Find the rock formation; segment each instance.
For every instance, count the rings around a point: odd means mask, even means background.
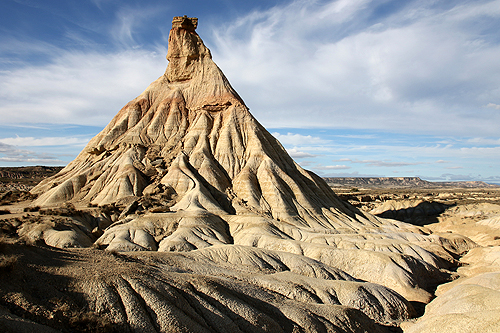
[[[416,314],[409,301],[427,303],[432,299],[434,286],[447,280],[454,274],[445,270],[454,264],[457,255],[476,245],[465,237],[434,235],[428,229],[377,217],[359,210],[340,200],[322,179],[296,164],[277,140],[258,123],[215,63],[196,31],[197,18],[175,17],[169,37],[167,70],[140,95],[123,107],[102,132],[92,139],[78,157],[57,174],[43,181],[30,192],[39,196],[33,205],[49,211],[74,206],[87,212],[76,216],[46,220],[35,220],[22,226],[17,232],[30,242],[42,241],[57,248],[95,247],[112,251],[157,251],[165,253],[131,254],[127,268],[111,268],[102,263],[94,263],[95,276],[85,276],[86,263],[80,264],[79,278],[73,288],[88,300],[88,308],[122,328],[143,331],[233,331],[380,332]],[[109,261],[110,255],[97,250],[74,253],[75,257],[100,256],[103,262]]]
[[[465,267],[458,268],[461,278],[449,283],[439,286],[436,292],[437,297],[426,307],[425,314],[414,323],[405,325],[404,333],[431,332],[448,332],[452,333],[465,332],[475,333],[492,332],[500,332],[500,246],[490,246],[488,247],[480,247],[473,249],[466,255],[461,260]]]

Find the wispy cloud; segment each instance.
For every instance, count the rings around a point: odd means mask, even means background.
[[[347,173],[349,172],[324,172],[321,170],[317,173],[324,177],[383,177],[387,176],[383,174],[367,173],[363,173],[357,172],[358,171]]]
[[[311,154],[306,152],[300,151],[294,148],[292,149],[287,149],[288,154],[293,158],[297,159],[314,157],[318,155]]]
[[[340,170],[351,169],[351,167],[350,166],[342,165],[327,165],[325,166],[321,165],[316,165],[315,168],[317,170]]]
[[[45,137],[41,138],[27,137],[21,137],[17,137],[5,138],[0,139],[0,143],[16,146],[65,146],[70,145],[83,146],[87,144],[91,138],[64,137]]]
[[[400,167],[424,164],[423,162],[393,162],[389,160],[350,160],[350,162],[355,163],[365,164],[369,166],[380,167]]]
[[[44,164],[57,165],[66,164],[66,162],[60,160],[56,157],[45,154],[39,154],[32,151],[19,149],[17,147],[0,142],[0,162],[13,163],[37,163]]]
[[[434,158],[435,163],[440,164],[449,162],[458,158],[463,159],[490,159],[492,162],[500,160],[500,146],[486,147],[479,146],[473,147],[465,147],[459,144],[451,145],[442,145],[438,144],[417,146],[413,146],[408,144],[404,145],[393,145],[381,144],[365,145],[361,147],[355,144],[342,146],[322,147],[323,151],[329,151],[337,155],[343,155],[352,154],[355,150],[359,155],[372,156],[375,154],[385,155],[390,154],[392,158],[400,157],[400,159],[414,159],[415,157],[431,159]],[[380,160],[370,160],[345,158],[336,161],[351,161],[354,163],[377,164]],[[422,164],[424,162],[415,162],[402,162],[403,164],[412,165]],[[392,161],[386,161],[388,166]],[[431,161],[426,162],[424,163],[431,163]]]
[[[165,11],[168,6],[154,6],[141,4],[140,6],[124,6],[119,9],[116,14],[116,22],[111,29],[111,34],[114,40],[121,44],[124,48],[136,48],[140,47],[140,42],[139,44],[135,37],[135,31],[148,24],[150,19],[156,15]]]
[[[482,180],[486,182],[495,183],[500,185],[500,176],[493,176],[489,177],[486,177]]]
[[[433,181],[483,181],[487,183],[496,184],[500,185],[500,176],[494,176],[484,177],[479,174],[458,174],[444,173],[439,176],[433,177],[426,177],[427,179]]]
[[[377,139],[377,135],[372,134],[368,134],[360,135],[348,134],[350,135],[332,135],[335,137],[353,139],[369,139],[374,140],[372,139]]]
[[[469,144],[482,145],[493,145],[500,146],[500,138],[489,138],[478,137],[474,138],[470,138],[465,141]]]
[[[465,169],[472,172],[475,176],[482,174],[489,176],[494,175],[500,162],[500,145],[496,138],[487,138],[477,137],[471,138],[457,137],[401,135],[379,132],[362,134],[362,131],[354,131],[352,135],[334,134],[330,131],[301,130],[299,134],[287,130],[286,134],[273,133],[279,138],[284,138],[284,145],[291,153],[300,152],[313,155],[307,157],[307,163],[299,163],[303,166],[321,175],[332,174],[333,168],[348,167],[362,174],[389,173],[398,173],[405,176],[414,176],[418,174],[425,178],[429,176],[434,177],[443,174],[445,170],[450,173]],[[309,131],[318,135],[308,135]],[[297,159],[305,155],[297,154]]]
[[[500,47],[494,31],[499,27],[498,0],[469,2],[456,2],[454,6],[442,6],[429,2],[409,1],[390,12],[382,15],[377,11],[379,3],[374,1],[297,1],[265,11],[255,11],[216,30],[214,56],[257,116],[265,125],[273,127],[327,127],[366,128],[406,132],[457,135],[496,135],[500,121],[500,115],[482,107],[498,96],[500,65]],[[492,29],[482,29],[483,25]]]
[[[395,131],[463,135],[496,135],[500,119],[495,100],[500,82],[500,47],[494,33],[498,24],[498,0],[484,0],[472,2],[458,2],[453,6],[440,6],[418,1],[409,1],[402,5],[391,4],[391,11],[381,11],[376,1],[328,1],[298,0],[275,6],[268,10],[256,10],[212,28],[213,35],[201,36],[211,45],[215,60],[225,72],[261,122],[270,127],[306,127],[376,129]],[[121,6],[109,23],[100,27],[100,32],[108,33],[109,41],[117,45],[103,53],[102,46],[88,44],[84,50],[77,51],[34,40],[2,39],[2,52],[20,52],[48,60],[39,65],[29,64],[11,56],[7,61],[17,61],[16,66],[0,73],[0,113],[5,123],[25,121],[73,122],[79,124],[104,124],[128,101],[139,93],[165,69],[165,48],[156,49],[140,38],[143,29],[151,29],[148,23],[168,10],[169,5],[135,7]],[[478,20],[493,28],[487,30],[481,29]],[[107,1],[94,0],[94,4],[101,8]]]
[[[488,103],[486,106],[486,107],[495,109],[500,110],[500,105],[492,103]]]
[[[0,73],[0,112],[3,124],[14,123],[67,123],[93,125],[105,125],[123,105],[141,93],[144,88],[158,77],[166,67],[166,61],[163,54],[159,54],[153,51],[126,51],[106,54],[100,53],[58,50],[58,55],[54,54],[52,63],[38,66],[28,65]],[[53,50],[45,50],[52,54]]]
[[[445,173],[447,174],[442,174],[441,177],[442,180],[455,181],[467,181],[476,180],[478,176],[477,175],[467,174],[468,175],[457,174]]]
[[[325,144],[331,141],[323,139],[322,138],[309,135],[304,135],[292,133],[288,133],[284,135],[277,132],[273,132],[272,135],[278,139],[282,144],[287,145],[318,145]]]

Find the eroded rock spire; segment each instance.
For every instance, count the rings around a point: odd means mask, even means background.
[[[199,71],[201,65],[200,62],[205,58],[211,59],[210,51],[206,48],[201,39],[195,31],[198,22],[198,18],[189,18],[185,17],[174,17],[169,37],[169,42],[167,56],[169,64],[165,73],[166,78],[171,82],[177,82],[192,79],[195,72]]]

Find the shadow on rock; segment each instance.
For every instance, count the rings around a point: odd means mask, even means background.
[[[99,316],[88,309],[86,299],[72,287],[73,279],[71,275],[57,273],[62,269],[73,263],[81,260],[79,256],[69,251],[11,243],[3,238],[0,255],[16,259],[8,270],[0,270],[0,329],[9,332],[25,332],[29,331],[46,332],[119,332],[120,328],[108,321],[105,317]]]
[[[388,218],[420,226],[422,226],[439,222],[438,217],[451,207],[455,206],[455,204],[448,204],[432,201],[398,201],[390,200],[370,212],[382,218]]]

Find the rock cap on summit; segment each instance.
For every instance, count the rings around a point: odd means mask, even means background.
[[[172,23],[172,28],[181,28],[194,31],[197,27],[198,23],[198,18],[192,17],[194,18],[189,18],[185,15],[183,16],[177,16],[173,18]]]

